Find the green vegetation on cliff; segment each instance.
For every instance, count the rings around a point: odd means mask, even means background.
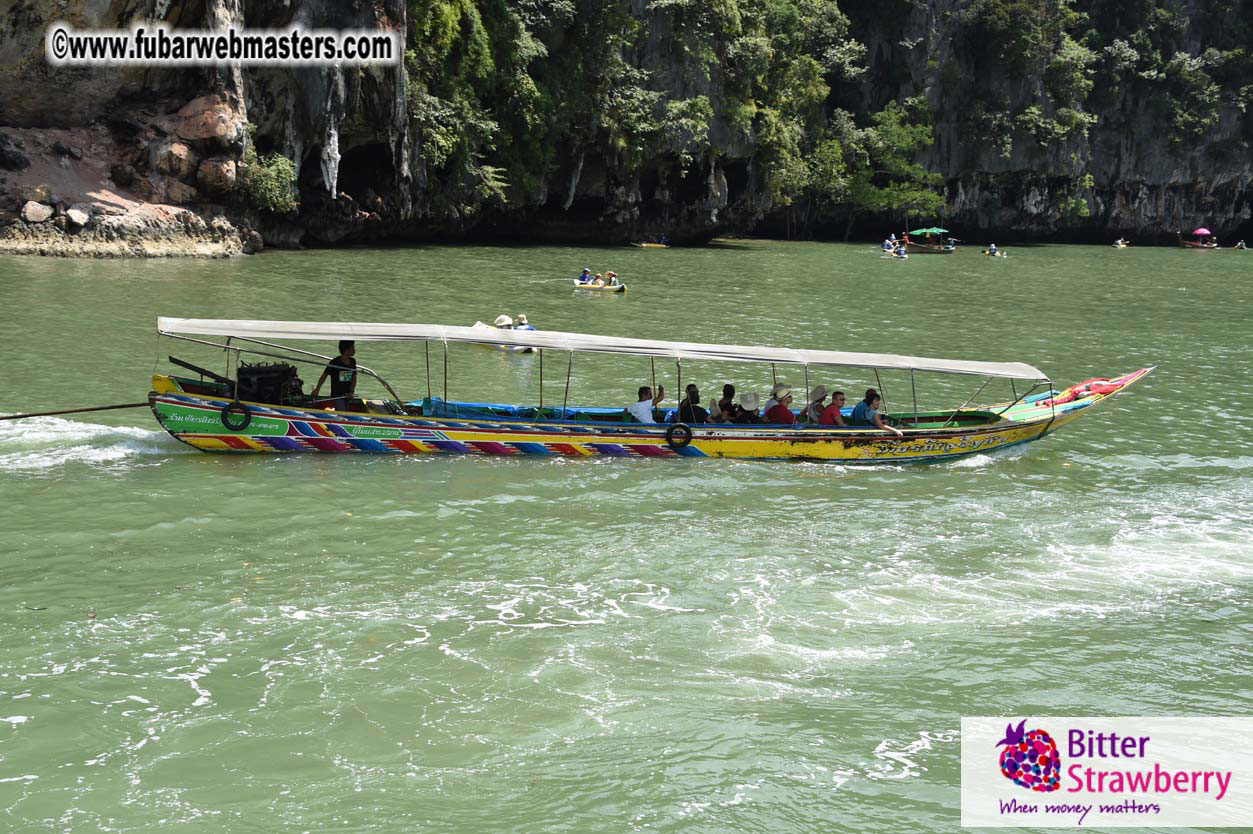
[[[1253,0],[978,0],[926,5],[917,0],[666,0],[408,0],[407,108],[425,178],[440,182],[432,209],[463,221],[485,210],[556,203],[569,207],[589,164],[604,193],[636,189],[646,176],[672,190],[689,177],[712,177],[719,161],[740,160],[755,195],[804,218],[854,218],[860,215],[934,215],[944,204],[942,176],[918,164],[935,141],[937,115],[958,125],[961,147],[947,157],[975,171],[990,158],[1052,160],[1048,175],[1067,181],[1058,193],[1060,216],[1086,217],[1090,133],[1099,126],[1131,133],[1158,124],[1147,139],[1164,136],[1170,148],[1184,149],[1218,127],[1225,105],[1243,113],[1245,138],[1252,138]],[[868,55],[866,43],[923,53],[924,78],[885,53]]]

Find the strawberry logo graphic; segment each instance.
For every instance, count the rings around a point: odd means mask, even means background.
[[[1033,791],[1042,792],[1051,792],[1059,789],[1060,760],[1057,745],[1049,734],[1040,728],[1024,732],[1026,722],[1025,718],[1016,728],[1008,723],[1004,739],[998,742],[996,746],[1007,745],[1001,752],[999,763],[1003,775],[1016,784]]]

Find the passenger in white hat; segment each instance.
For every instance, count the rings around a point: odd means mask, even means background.
[[[811,424],[818,424],[821,420],[822,415],[825,408],[825,400],[828,392],[824,385],[820,384],[813,389],[810,394],[810,401],[804,411],[804,416],[807,422]]]
[[[778,388],[775,395],[777,402],[775,406],[767,410],[764,416],[764,422],[771,424],[785,424],[789,425],[795,423],[795,416],[791,411],[789,407],[792,401],[791,389],[785,385]]]
[[[733,417],[732,422],[740,424],[751,424],[760,423],[761,420],[757,413],[757,409],[759,404],[759,398],[755,393],[747,392],[741,395],[740,400]]]
[[[516,324],[514,328],[515,330],[526,331],[533,331],[537,328],[529,324],[526,314],[519,314],[516,319]]]
[[[781,382],[776,382],[772,388],[770,398],[766,400],[763,409],[767,412],[776,405],[778,404],[779,399],[778,395],[781,390],[789,389],[788,384]]]
[[[501,314],[495,319],[494,324],[495,327],[501,329],[513,329],[513,325],[514,323],[512,318],[505,314]]]

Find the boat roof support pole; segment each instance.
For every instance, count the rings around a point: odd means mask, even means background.
[[[446,410],[447,409],[448,399],[447,383],[448,379],[448,345],[445,339],[442,344],[444,349],[443,358],[443,398]]]
[[[889,411],[885,392],[880,377],[879,371],[876,367],[875,372],[876,382],[878,387],[878,391],[883,401],[883,410],[885,413]]]
[[[254,355],[278,359],[287,362],[301,363],[323,368],[323,363],[304,359],[241,347],[229,347],[223,344],[195,338],[188,336],[172,334],[164,334],[171,338],[212,347],[233,350],[238,354],[244,352]],[[358,365],[356,370],[377,379],[381,385],[387,389],[397,401],[401,401],[400,397],[382,377],[374,371],[362,365]],[[233,337],[246,341],[258,341],[247,339],[243,337]],[[282,349],[287,349],[286,346],[278,346]],[[295,352],[310,353],[306,351],[297,351]]]
[[[537,414],[537,418],[542,419],[543,398],[543,348],[538,349],[539,367],[539,413]]]
[[[424,344],[425,361],[427,388],[427,399],[431,398],[432,394],[430,366],[429,347],[430,342],[425,340]]]
[[[910,374],[911,390],[913,405],[913,421],[916,427],[918,420],[918,409],[916,389],[916,381],[914,369],[910,369]]]
[[[1002,415],[1020,401],[1026,398],[1033,391],[1040,386],[1042,383],[1038,381],[1023,393],[1021,396],[1016,396],[1015,400],[1008,405],[996,414]]]
[[[805,409],[807,414],[810,405],[812,401],[811,396],[810,380],[809,378],[808,365],[804,364],[804,371],[806,391],[806,404]]]
[[[955,410],[940,428],[945,428],[953,421],[958,413],[972,402],[986,387],[990,383],[992,378],[988,377],[975,393],[964,403]]]
[[[682,403],[687,400],[686,394],[683,388],[681,366],[681,358],[676,358],[677,384],[677,391],[676,398],[679,398],[679,409],[675,416],[675,422],[681,422],[681,417]]]
[[[655,357],[650,356],[650,365],[652,384],[652,388],[655,393],[657,385],[656,378],[655,361]]]
[[[770,365],[772,373],[772,383],[777,384],[778,382],[776,369],[773,361]]]
[[[561,417],[562,420],[567,419],[568,393],[569,391],[572,369],[572,363],[574,352],[572,349],[568,355],[568,363],[567,372]]]

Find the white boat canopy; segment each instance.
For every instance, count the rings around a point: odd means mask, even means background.
[[[712,360],[923,371],[1045,381],[1048,376],[1026,363],[953,360],[898,355],[648,340],[542,330],[529,331],[503,330],[494,328],[393,323],[321,322],[176,318],[158,317],[158,333],[171,336],[222,336],[253,340],[285,339],[331,341],[350,339],[361,341],[412,341],[517,346],[549,350],[660,357],[682,360]]]

